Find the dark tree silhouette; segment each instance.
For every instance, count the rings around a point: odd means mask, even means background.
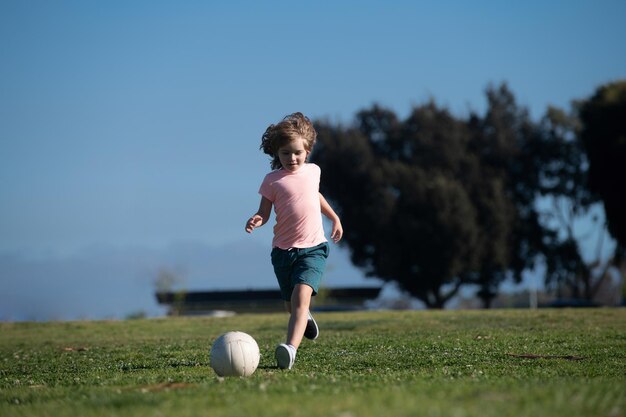
[[[600,197],[604,205],[609,233],[618,241],[620,255],[623,259],[626,249],[626,81],[619,81],[600,86],[591,98],[583,102],[580,108],[580,119],[582,126],[580,138],[585,148],[589,163],[589,188]]]
[[[350,250],[353,263],[363,269],[367,275],[394,282],[431,308],[442,308],[464,284],[478,286],[478,294],[487,308],[505,279],[521,280],[522,272],[533,268],[540,254],[548,257],[548,279],[559,279],[560,275],[584,266],[578,246],[559,236],[559,228],[548,226],[537,206],[538,197],[548,195],[569,200],[579,213],[587,209],[592,199],[582,184],[586,175],[583,152],[575,139],[575,122],[557,109],[550,109],[540,123],[532,123],[526,109],[519,107],[507,85],[487,88],[488,109],[483,117],[473,114],[466,119],[455,118],[446,110],[431,102],[415,107],[405,120],[401,120],[391,111],[376,105],[358,113],[351,127],[317,120],[318,144],[311,159],[323,168],[322,192],[332,200],[341,213],[345,228],[345,242]]]
[[[612,264],[621,271],[622,281],[626,275],[626,136],[626,79],[600,86],[592,97],[581,103],[579,114],[581,125],[581,129],[579,137],[585,149],[589,163],[589,189],[602,200],[604,207],[607,227],[609,232],[617,242]],[[623,298],[626,299],[626,285],[623,284]],[[593,291],[599,287],[600,282],[596,282]],[[607,275],[605,270],[601,278]]]
[[[352,261],[369,275],[394,282],[431,308],[443,308],[446,302],[457,293],[461,285],[470,283],[492,288],[498,285],[487,280],[503,279],[510,254],[510,225],[514,223],[515,207],[507,196],[504,180],[493,172],[483,172],[479,155],[471,151],[473,132],[466,122],[455,118],[432,102],[415,108],[405,121],[400,121],[392,111],[376,106],[358,113],[354,126],[345,128],[322,122],[317,123],[319,141],[312,159],[323,168],[322,192],[333,200],[341,213],[345,231],[344,238],[351,251]]]

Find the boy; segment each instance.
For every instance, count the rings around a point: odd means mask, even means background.
[[[329,247],[324,234],[321,213],[332,221],[331,239],[336,243],[342,238],[343,231],[340,219],[319,191],[321,170],[317,165],[306,162],[316,140],[316,131],[308,118],[299,112],[286,116],[278,125],[269,125],[262,138],[261,149],[273,158],[271,164],[273,171],[266,175],[260,187],[261,201],[258,211],[247,221],[245,230],[249,233],[267,222],[273,205],[276,216],[271,257],[274,269],[287,310],[290,314],[286,343],[278,345],[275,352],[278,368],[291,369],[303,336],[313,340],[319,336],[319,329],[309,310],[311,297],[317,294],[325,268]]]

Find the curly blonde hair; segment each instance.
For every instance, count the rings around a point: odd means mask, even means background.
[[[273,124],[268,127],[262,137],[260,148],[264,153],[269,155],[273,158],[271,162],[272,169],[278,169],[282,167],[278,156],[278,150],[283,146],[298,138],[304,138],[304,146],[307,152],[311,152],[317,138],[317,134],[311,121],[300,112],[296,112],[284,117],[282,121],[275,125]]]

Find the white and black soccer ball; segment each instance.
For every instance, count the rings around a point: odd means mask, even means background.
[[[252,375],[258,366],[260,359],[260,353],[258,345],[253,337],[243,332],[237,331],[232,331],[224,334],[217,338],[213,344],[210,353],[210,366],[220,377],[231,376],[242,376],[246,377]]]

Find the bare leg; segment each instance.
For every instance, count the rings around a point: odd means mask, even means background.
[[[290,317],[287,336],[287,343],[293,346],[297,349],[301,343],[308,320],[308,314],[313,290],[310,286],[303,284],[299,284],[295,286],[292,295],[291,302],[286,303],[287,310],[290,312]]]

